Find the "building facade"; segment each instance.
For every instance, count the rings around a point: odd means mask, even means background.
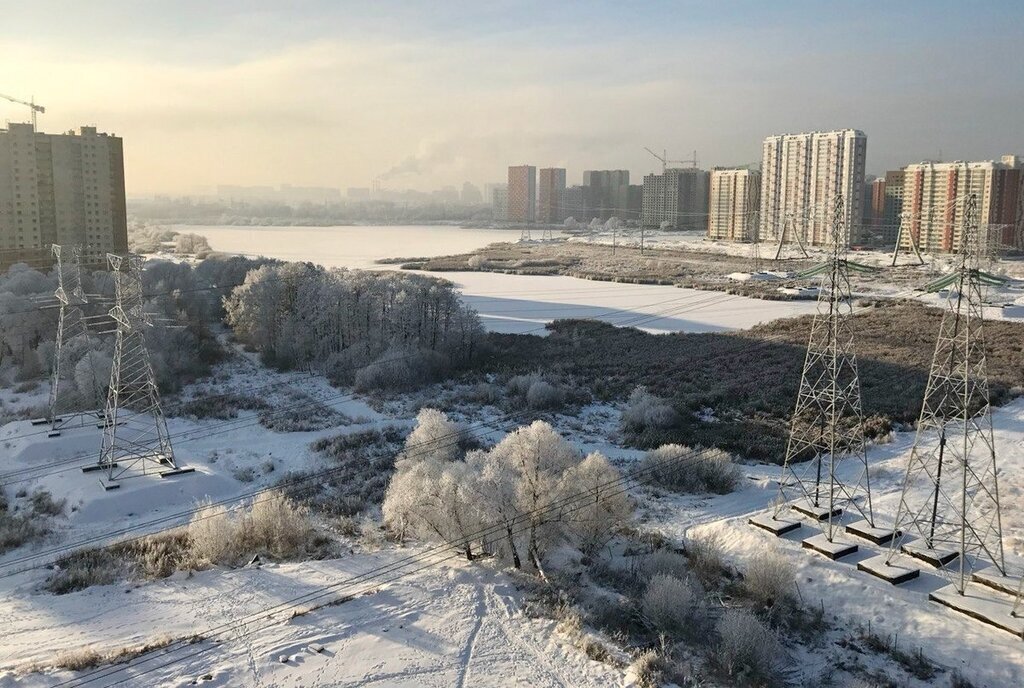
[[[670,228],[689,230],[705,230],[707,225],[709,194],[709,175],[707,171],[694,168],[667,169],[664,174],[651,174],[644,177],[641,214],[641,223],[648,227],[657,227],[666,222]]]
[[[844,198],[845,231],[843,241],[848,244],[862,242],[862,227],[866,149],[866,135],[859,130],[847,129],[835,131],[768,136],[763,142],[760,234],[762,238],[777,237],[788,221],[811,245],[827,245],[830,241],[833,202],[838,194]]]
[[[507,206],[507,220],[511,222],[536,222],[536,167],[528,165],[512,166],[508,167]]]
[[[493,218],[496,220],[506,220],[508,215],[508,186],[505,184],[488,184],[489,194],[488,200],[491,204],[493,212]]]
[[[605,221],[611,217],[625,218],[628,213],[629,199],[629,170],[586,170],[583,175],[583,185],[589,189],[588,196],[588,215]]]
[[[11,123],[7,129],[0,129],[0,270],[19,260],[49,261],[51,243],[82,246],[84,262],[100,262],[105,252],[127,252],[127,230],[122,139],[98,131],[93,127],[82,127],[78,133],[52,135],[34,131],[31,124]]]
[[[909,165],[904,169],[903,210],[908,216],[909,234],[901,240],[902,247],[909,248],[911,236],[922,251],[941,253],[958,252],[961,246],[965,201],[972,193],[977,197],[978,223],[985,229],[987,241],[1020,249],[1021,198],[1024,193],[1024,171],[1015,160],[1004,158],[1007,162],[982,161],[970,162],[959,161],[946,163],[926,162]]]
[[[557,224],[563,222],[568,216],[565,212],[566,170],[562,168],[541,168],[539,171],[537,221],[546,224]]]
[[[710,173],[710,185],[707,235],[710,239],[727,241],[750,242],[758,239],[757,212],[759,208],[759,197],[761,180],[759,171],[743,168],[715,168]]]

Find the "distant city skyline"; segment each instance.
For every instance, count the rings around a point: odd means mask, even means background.
[[[39,129],[54,134],[91,124],[124,138],[128,194],[194,194],[220,185],[361,188],[380,178],[386,187],[423,190],[500,181],[511,161],[567,169],[570,186],[585,169],[627,169],[636,180],[661,168],[643,147],[685,158],[696,148],[703,169],[756,163],[765,137],[774,133],[857,128],[869,136],[866,170],[871,175],[929,159],[987,160],[1024,150],[1018,114],[1024,109],[1024,61],[1018,57],[1024,34],[1024,5],[1016,2],[955,3],[914,1],[857,7],[827,2],[651,3],[641,10],[616,3],[592,3],[583,17],[573,4],[452,2],[428,7],[413,2],[357,3],[308,2],[295,9],[253,9],[250,3],[79,3],[46,0],[7,7],[0,32],[5,68],[1,92],[45,105]],[[25,122],[28,108],[0,100],[0,121]]]

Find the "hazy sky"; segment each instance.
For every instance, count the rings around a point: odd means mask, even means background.
[[[703,167],[757,162],[762,138],[770,133],[854,127],[868,134],[868,171],[872,173],[925,158],[988,159],[1007,152],[1024,153],[1024,2],[913,2],[626,2],[305,1],[268,2],[222,0],[159,2],[5,1],[0,4],[0,93],[35,99],[47,107],[39,128],[53,132],[89,123],[124,137],[129,193],[202,191],[219,183],[368,186],[372,177],[386,174],[388,187],[430,189],[446,184],[503,180],[508,163],[568,167],[570,183],[580,183],[583,168],[628,168],[637,177],[659,166],[643,145],[683,158],[695,148]],[[0,100],[0,120],[25,121],[27,109]]]

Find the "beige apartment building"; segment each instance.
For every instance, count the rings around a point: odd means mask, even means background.
[[[18,261],[40,262],[49,260],[51,243],[82,246],[84,260],[97,263],[106,252],[127,252],[127,232],[122,139],[97,131],[95,127],[83,127],[77,132],[55,135],[34,131],[31,124],[11,123],[7,129],[0,129],[0,270]]]
[[[537,219],[540,223],[553,224],[561,223],[569,216],[565,214],[566,169],[562,168],[540,168],[539,173],[539,185]]]
[[[1000,162],[991,161],[925,162],[909,165],[903,169],[902,211],[907,215],[909,234],[901,240],[901,247],[909,248],[912,236],[922,251],[944,253],[960,250],[966,198],[976,194],[979,224],[990,242],[1021,249],[1022,201],[1024,197],[1024,170],[1016,156],[1005,156]]]
[[[536,167],[528,165],[508,166],[507,207],[507,220],[511,222],[534,222],[536,218]]]
[[[710,189],[707,234],[709,239],[729,241],[746,242],[754,241],[757,237],[757,217],[761,181],[760,172],[745,168],[714,168],[710,174]]]
[[[858,130],[846,129],[833,131],[768,136],[764,141],[761,171],[760,217],[760,235],[762,239],[779,236],[788,218],[792,220],[806,243],[823,246],[829,244],[834,201],[838,194],[844,198],[845,244],[861,242],[866,152],[866,135]]]

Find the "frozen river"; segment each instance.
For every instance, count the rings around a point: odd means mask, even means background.
[[[559,318],[592,318],[623,326],[633,326],[655,333],[724,331],[745,328],[774,319],[809,313],[815,308],[813,302],[773,302],[713,292],[657,286],[611,283],[556,276],[552,277],[508,275],[483,272],[433,273],[456,282],[466,299],[479,312],[486,327],[492,331],[543,334],[545,324]],[[245,227],[180,225],[173,229],[205,235],[215,251],[253,256],[310,261],[330,267],[389,269],[373,262],[381,258],[438,256],[466,252],[500,241],[517,241],[519,230],[471,229],[443,226]]]

